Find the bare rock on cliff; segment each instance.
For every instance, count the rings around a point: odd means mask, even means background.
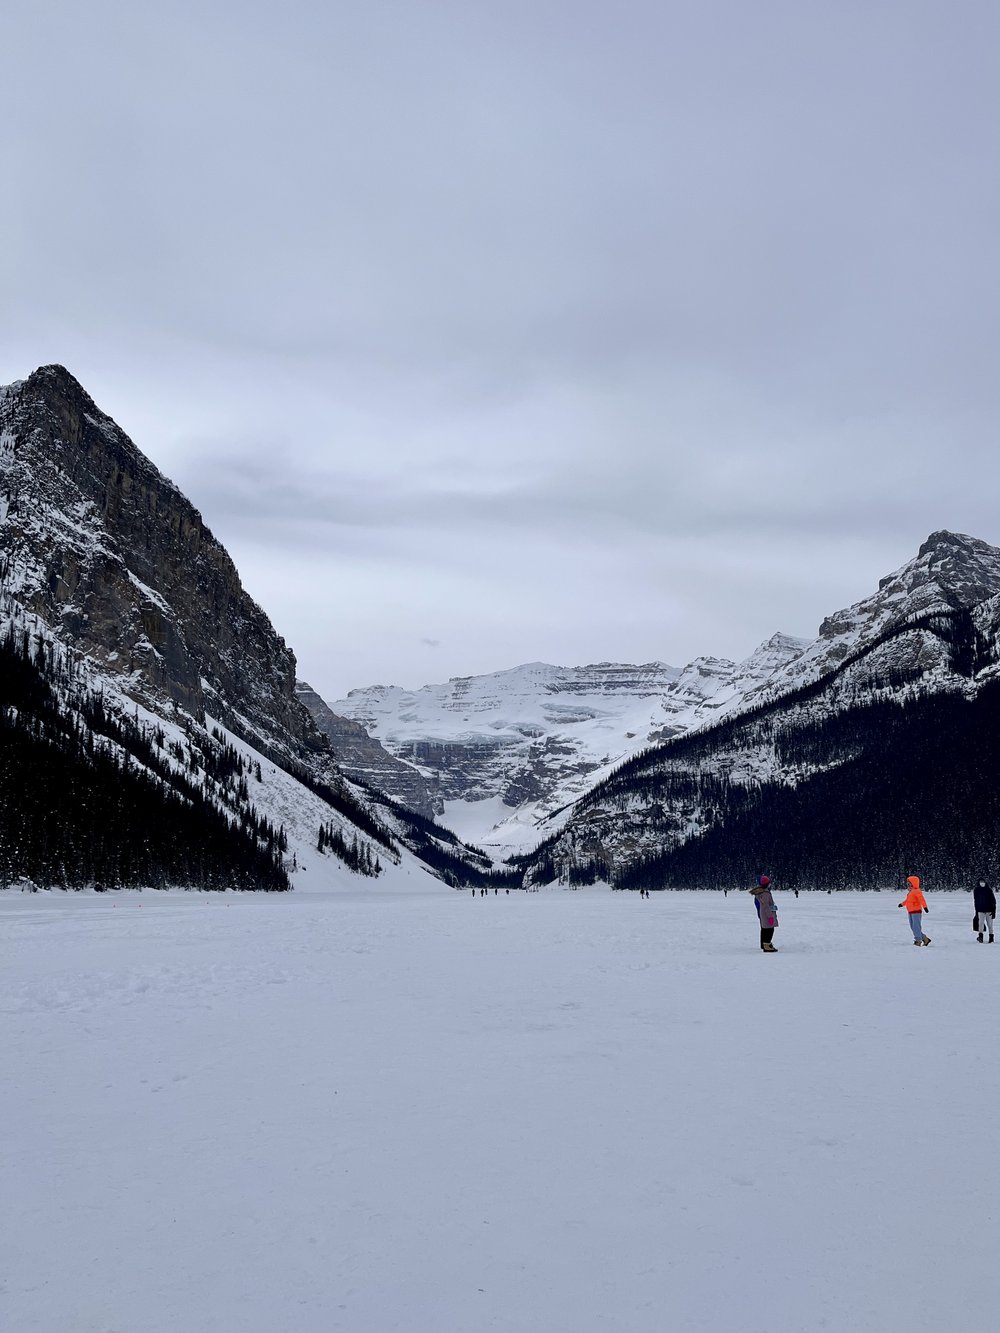
[[[0,392],[0,568],[4,589],[58,632],[59,637],[103,666],[135,700],[160,707],[169,700],[201,720],[207,711],[250,740],[294,755],[325,748],[295,692],[295,657],[263,612],[244,590],[233,562],[192,505],[95,403],[66,369],[56,365],[39,368],[25,380]]]

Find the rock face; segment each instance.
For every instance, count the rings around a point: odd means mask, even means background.
[[[4,590],[59,631],[59,637],[102,665],[139,702],[171,701],[200,720],[207,710],[249,740],[292,753],[315,751],[321,745],[309,714],[295,695],[295,656],[242,587],[234,563],[187,499],[152,465],[62,366],[46,366],[4,391],[0,403],[0,535]]]
[[[320,732],[327,738],[339,767],[350,777],[391,795],[403,805],[429,818],[434,818],[436,808],[428,783],[418,770],[394,757],[357,722],[334,714],[317,693],[305,682],[297,681],[295,694],[308,710]]]

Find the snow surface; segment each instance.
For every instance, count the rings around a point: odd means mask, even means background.
[[[777,1333],[984,1330],[995,1324],[993,1276],[1000,1173],[991,1137],[1000,1084],[988,1016],[998,991],[999,949],[975,943],[968,895],[930,896],[932,948],[915,950],[894,894],[779,895],[778,956],[761,955],[747,894],[613,894],[601,889],[474,897],[467,891],[375,892],[363,885],[335,895],[0,893],[0,1023],[6,1072],[1,1084],[0,1327],[23,1333],[392,1333],[675,1333]]]
[[[570,815],[569,808],[548,818],[542,825],[539,820],[537,802],[527,802],[513,811],[499,795],[477,801],[445,801],[443,812],[437,816],[437,822],[457,835],[459,839],[490,855],[496,864],[502,863],[506,857],[516,853],[526,854],[534,850],[542,838],[558,830]]]

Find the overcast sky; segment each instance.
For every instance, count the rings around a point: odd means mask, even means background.
[[[963,0],[323,0],[169,0],[6,0],[0,42],[0,383],[60,361],[195,503],[298,658],[300,673],[329,699],[373,682],[413,685],[530,662],[684,661],[703,653],[743,657],[776,629],[811,636],[824,615],[868,593],[934,529],[947,526],[1000,544],[1000,171],[1000,6]]]

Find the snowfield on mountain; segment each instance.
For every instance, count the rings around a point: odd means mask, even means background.
[[[379,882],[347,877],[327,893],[257,894],[157,892],[0,894],[0,1037],[4,1049],[0,1325],[24,1333],[61,1330],[252,1333],[466,1333],[493,1328],[511,1333],[804,1333],[823,1329],[870,1333],[988,1329],[996,1318],[992,1274],[1000,1170],[986,1134],[1000,1097],[1000,1069],[980,1019],[996,992],[1000,950],[975,943],[969,894],[929,894],[931,948],[913,949],[897,892],[789,895],[777,889],[779,954],[762,955],[748,893],[610,893],[604,888],[474,896],[392,868]]]
[[[808,641],[777,633],[741,663],[704,656],[679,669],[658,661],[641,665],[606,662],[571,668],[536,662],[482,676],[464,677],[410,691],[393,686],[358,689],[330,706],[335,714],[359,722],[391,752],[420,772],[443,807],[444,823],[472,842],[500,854],[528,850],[540,837],[538,822],[590,789],[619,763],[650,744],[679,735],[733,710],[803,651]],[[394,778],[388,778],[386,789],[395,794]]]

